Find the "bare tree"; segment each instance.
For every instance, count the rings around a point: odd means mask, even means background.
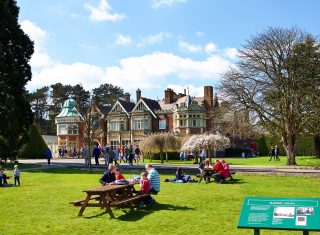
[[[239,53],[239,60],[236,67],[231,68],[224,74],[223,79],[220,85],[220,89],[228,95],[233,103],[239,103],[243,105],[258,116],[261,124],[270,132],[276,132],[280,133],[287,156],[287,165],[295,165],[295,149],[297,136],[302,132],[306,115],[305,106],[306,95],[304,91],[312,89],[308,79],[300,73],[301,67],[292,65],[288,63],[293,53],[293,47],[299,43],[304,42],[308,36],[300,30],[295,28],[290,29],[274,28],[269,28],[264,32],[257,35],[248,40]],[[304,70],[308,70],[309,64],[304,64]]]
[[[176,150],[180,148],[180,142],[178,138],[172,134],[168,133],[154,133],[150,135],[145,137],[140,144],[140,148],[144,151],[156,151],[160,153],[160,158],[162,165],[164,160],[163,155],[164,151]]]

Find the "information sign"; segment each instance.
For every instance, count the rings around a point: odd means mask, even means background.
[[[316,231],[320,231],[320,198],[266,198],[246,197],[244,201],[237,228],[269,229],[288,230]]]

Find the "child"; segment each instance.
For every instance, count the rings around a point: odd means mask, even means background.
[[[115,171],[116,180],[125,180],[124,176],[122,175],[119,168],[118,167]]]
[[[140,186],[140,191],[137,192],[137,195],[149,194],[150,186],[150,182],[148,178],[147,179],[148,173],[149,172],[143,172],[141,173]],[[151,204],[156,201],[149,195],[139,201],[137,205],[138,208],[144,207],[146,205],[151,205]]]
[[[15,164],[14,168],[13,172],[12,172],[14,176],[14,182],[15,186],[17,186],[17,182],[18,182],[18,186],[20,186],[20,171],[17,164],[16,166]]]

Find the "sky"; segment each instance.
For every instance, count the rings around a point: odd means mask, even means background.
[[[87,90],[97,87],[101,84],[108,83],[119,86],[134,96],[137,87],[142,90],[142,96],[155,99],[162,99],[166,88],[171,87],[177,92],[182,92],[187,87],[192,96],[203,96],[203,86],[210,85],[216,87],[223,73],[237,62],[237,51],[254,35],[261,33],[269,27],[298,27],[318,37],[320,20],[320,1],[314,0],[305,1],[293,0],[168,0],[16,0],[20,10],[19,22],[22,28],[35,43],[35,51],[30,62],[34,78],[27,85],[28,91],[33,91],[44,86],[53,84],[58,82],[72,85],[80,84]],[[215,88],[215,92],[220,92]]]

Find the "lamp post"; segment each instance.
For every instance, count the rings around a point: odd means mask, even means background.
[[[87,135],[88,139],[87,140],[89,155],[89,172],[92,173],[91,156],[91,141],[93,133],[92,130],[92,125],[91,119],[92,119],[91,115],[92,111],[92,101],[93,95],[91,91],[90,96],[89,109],[89,113],[88,113],[86,122],[87,128]]]

